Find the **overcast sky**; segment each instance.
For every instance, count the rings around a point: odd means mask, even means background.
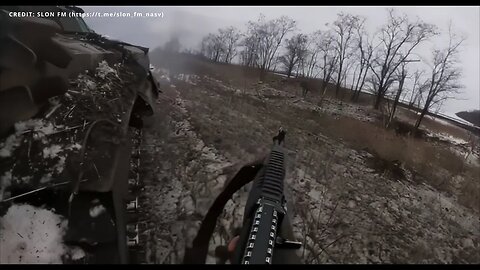
[[[138,7],[130,6],[126,7],[84,6],[86,12],[140,12],[144,14],[148,12],[163,12],[164,18],[86,18],[87,23],[98,33],[128,42],[149,47],[153,49],[162,45],[174,36],[178,37],[184,48],[196,48],[205,35],[220,28],[232,25],[244,30],[248,21],[257,19],[260,13],[264,13],[269,20],[285,14],[297,21],[298,30],[307,34],[319,29],[326,30],[325,24],[333,22],[340,11],[365,16],[367,29],[372,33],[384,24],[387,18],[387,8],[392,6],[249,6],[156,6],[150,7],[142,6]],[[460,55],[461,64],[463,69],[463,83],[465,88],[460,96],[461,100],[450,100],[445,103],[443,112],[450,115],[462,110],[480,109],[480,85],[479,81],[480,73],[480,6],[445,6],[441,7],[429,6],[401,6],[393,8],[405,13],[412,19],[418,17],[426,22],[435,24],[445,32],[450,19],[456,31],[467,36]],[[444,35],[422,45],[417,51],[419,57],[427,62],[432,48],[441,48],[446,46]],[[422,65],[416,63],[410,65]]]

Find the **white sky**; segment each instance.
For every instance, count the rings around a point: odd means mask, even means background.
[[[109,7],[92,6],[83,8],[87,12],[93,11],[153,12],[163,12],[164,18],[87,18],[86,21],[98,32],[109,36],[152,48],[162,45],[174,35],[178,36],[184,47],[197,47],[203,36],[219,28],[232,25],[244,30],[246,23],[250,20],[256,20],[261,12],[269,19],[286,15],[296,20],[299,31],[309,33],[319,29],[326,29],[325,23],[331,23],[336,19],[337,13],[342,12],[365,16],[367,20],[366,24],[368,31],[373,32],[386,22],[387,14],[386,8],[393,7],[400,12],[404,12],[412,19],[418,17],[426,22],[435,24],[442,30],[446,30],[449,20],[453,23],[454,29],[467,36],[460,55],[461,64],[463,71],[463,83],[465,88],[460,96],[461,100],[450,100],[445,103],[443,111],[450,115],[462,110],[471,110],[480,108],[480,15],[480,6],[313,6],[173,6]],[[444,35],[424,44],[417,52],[423,59],[429,59],[429,53],[433,47],[438,48],[446,46]]]

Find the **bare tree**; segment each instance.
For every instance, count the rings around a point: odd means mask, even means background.
[[[220,61],[222,54],[224,54],[226,50],[226,47],[224,42],[219,34],[211,34],[211,33],[202,39],[201,46],[201,51],[203,55],[212,60],[216,62]]]
[[[348,87],[347,80],[349,76],[351,70],[353,69],[353,73],[355,74],[355,70],[356,62],[353,58],[354,53],[351,50],[346,56],[345,60],[349,59],[347,60],[349,61],[344,61],[343,68],[340,78],[341,85],[343,81],[344,88]],[[345,92],[346,91],[342,91],[339,96],[340,100],[344,100]],[[338,79],[338,72],[337,74],[336,73]]]
[[[396,76],[398,81],[398,87],[395,96],[394,102],[393,102],[391,110],[390,110],[388,119],[385,125],[387,129],[390,125],[394,117],[400,98],[401,94],[402,94],[405,81],[407,77],[407,72],[406,67],[407,63],[403,62],[401,65],[401,69],[398,71]]]
[[[448,33],[449,31],[449,43],[447,48],[440,50],[434,50],[432,53],[432,61],[430,78],[425,81],[424,86],[427,88],[425,102],[423,108],[415,124],[415,132],[417,131],[425,114],[435,105],[443,103],[443,101],[450,98],[454,98],[453,94],[458,94],[460,89],[464,87],[458,83],[461,76],[461,69],[456,64],[459,62],[458,57],[459,48],[460,46],[466,38],[464,37],[459,37],[453,32],[451,23],[450,22]]]
[[[248,67],[254,67],[258,65],[258,55],[257,53],[259,40],[258,42],[258,37],[256,37],[254,33],[248,33],[252,31],[250,30],[249,30],[242,41],[241,40],[240,45],[244,47],[244,49],[241,53],[241,60],[242,64]]]
[[[224,56],[224,62],[229,63],[231,63],[232,59],[237,55],[237,50],[238,42],[241,36],[240,31],[236,28],[232,26],[222,29],[219,30],[219,35],[220,39],[224,44],[225,49]]]
[[[290,77],[294,68],[298,67],[300,61],[304,59],[305,54],[307,50],[307,36],[301,33],[295,35],[291,38],[286,40],[286,51],[285,55],[281,56],[279,59],[281,63],[285,66],[288,78]]]
[[[422,77],[425,72],[424,70],[418,70],[414,72],[413,77],[413,85],[411,90],[410,91],[410,96],[408,105],[410,109],[413,109],[418,102],[421,102],[422,92],[423,89],[426,89],[421,87],[420,82]]]
[[[318,75],[314,73],[318,65],[317,66],[318,57],[320,50],[320,46],[322,39],[322,31],[317,31],[311,34],[310,33],[310,38],[308,38],[307,47],[304,58],[303,66],[302,66],[305,71],[304,73],[306,77],[310,77],[314,78]]]
[[[301,76],[302,77],[306,77],[306,68],[307,60],[306,58],[308,53],[308,49],[305,49],[303,54],[299,57],[298,63],[296,66],[296,75],[297,77]]]
[[[349,14],[339,13],[337,19],[333,24],[332,29],[335,34],[334,44],[335,42],[335,49],[338,56],[338,61],[337,76],[335,90],[335,95],[337,96],[340,89],[341,82],[343,78],[341,77],[345,74],[344,69],[344,62],[347,57],[347,53],[350,48],[351,44],[352,38],[359,22],[359,17]]]
[[[320,89],[321,97],[319,102],[319,106],[323,101],[327,88],[328,84],[329,84],[336,69],[338,61],[338,56],[335,51],[334,37],[332,31],[325,31],[327,32],[322,32],[319,47],[319,55],[320,59],[319,63],[319,67],[322,73],[322,84]]]
[[[394,9],[389,9],[389,19],[386,25],[381,28],[380,33],[380,41],[376,47],[376,55],[372,61],[372,63],[369,67],[373,74],[372,83],[376,84],[374,87],[376,97],[375,99],[374,108],[378,109],[382,100],[389,88],[395,80],[394,75],[399,66],[409,57],[412,52],[420,43],[437,34],[435,26],[418,20],[411,23],[406,15],[399,16],[395,14]]]
[[[213,54],[212,49],[211,42],[211,38],[210,34],[209,34],[202,39],[201,43],[200,54],[208,58],[209,59],[211,59],[211,55]]]
[[[364,28],[365,18],[362,18],[359,22],[356,29],[356,36],[355,40],[356,46],[360,54],[358,56],[359,62],[357,75],[354,79],[355,87],[352,83],[353,90],[352,101],[357,101],[364,86],[369,69],[373,53],[373,49],[372,40],[368,35]]]
[[[256,22],[249,21],[248,25],[250,38],[257,46],[255,51],[258,58],[258,66],[261,72],[260,74],[262,78],[266,71],[271,69],[272,62],[276,58],[277,52],[286,34],[294,30],[297,23],[287,16],[283,16],[279,18],[267,21],[262,13]]]

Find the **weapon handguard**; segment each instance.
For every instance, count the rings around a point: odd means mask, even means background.
[[[215,227],[217,218],[221,214],[226,203],[233,194],[243,186],[253,180],[254,182],[249,195],[245,209],[243,227],[236,248],[232,264],[272,264],[274,249],[296,249],[300,247],[301,243],[284,239],[281,232],[282,225],[289,224],[283,221],[287,214],[286,203],[283,191],[283,184],[285,176],[285,150],[283,146],[285,131],[280,129],[278,135],[273,138],[274,144],[266,162],[257,162],[243,167],[226,186],[210,208],[202,223],[198,233],[191,246],[185,249],[184,263],[188,264],[197,263],[205,263],[209,241]]]
[[[283,190],[283,184],[285,176],[285,149],[282,147],[285,134],[284,130],[280,129],[279,134],[274,137],[274,143],[269,157],[264,168],[259,172],[254,181],[246,206],[245,210],[243,227],[238,245],[234,255],[234,263],[247,264],[271,264],[273,261],[273,253],[275,245],[285,248],[293,247],[298,249],[298,245],[284,245],[285,242],[292,242],[278,236],[284,216],[286,215],[286,202]]]

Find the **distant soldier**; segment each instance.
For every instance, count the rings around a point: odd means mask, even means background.
[[[308,82],[306,80],[302,80],[300,83],[300,85],[302,88],[302,97],[305,98],[310,89],[309,90]]]
[[[468,145],[467,147],[466,154],[465,158],[464,158],[466,162],[468,162],[468,158],[476,149],[476,148],[479,144],[478,140],[479,140],[473,133],[469,133]]]

